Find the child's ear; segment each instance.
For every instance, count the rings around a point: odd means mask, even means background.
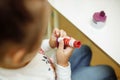
[[[17,52],[13,54],[12,58],[12,62],[15,64],[19,64],[23,58],[25,54],[25,49],[21,49],[17,51]]]

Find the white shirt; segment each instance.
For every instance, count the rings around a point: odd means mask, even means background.
[[[29,64],[24,67],[17,69],[10,69],[0,68],[0,80],[71,80],[71,74],[70,63],[69,66],[65,67],[63,67],[55,63],[56,72],[55,70],[54,72],[54,70],[51,65],[49,58],[45,55],[44,54],[40,54],[41,50],[40,50]],[[51,49],[49,45],[49,40],[43,40],[41,47],[42,51],[43,49],[42,53],[44,53],[50,49]],[[56,74],[57,78],[55,78],[55,72]]]

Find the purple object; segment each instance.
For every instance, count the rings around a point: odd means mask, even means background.
[[[93,16],[93,20],[95,23],[98,22],[105,22],[107,17],[108,16],[106,16],[104,11],[100,11],[102,12],[95,12]]]

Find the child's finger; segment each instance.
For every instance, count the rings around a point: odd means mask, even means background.
[[[73,48],[71,47],[66,47],[66,51],[68,52],[72,52],[73,50]]]
[[[65,50],[65,51],[69,56],[69,58],[72,54],[73,48],[71,47],[67,47]]]
[[[60,30],[60,37],[64,37],[68,35],[67,34],[64,30]]]
[[[62,39],[59,43],[59,45],[58,49],[62,51],[63,51],[64,47],[64,43]]]
[[[60,33],[58,32],[60,32],[58,28],[55,28],[53,31],[53,35],[55,35],[55,37],[59,37],[60,35]]]

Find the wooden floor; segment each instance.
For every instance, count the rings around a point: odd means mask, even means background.
[[[92,50],[93,55],[91,63],[91,65],[95,65],[106,64],[112,66],[114,68],[118,78],[119,78],[119,80],[120,80],[120,69],[120,65],[116,64],[108,55],[107,56],[105,52],[104,52],[90,40],[79,30],[65,18],[61,15],[58,13],[59,15],[58,14],[59,24],[60,28],[66,31],[68,35],[72,36],[76,39],[80,40],[83,44],[86,44],[90,46]]]

